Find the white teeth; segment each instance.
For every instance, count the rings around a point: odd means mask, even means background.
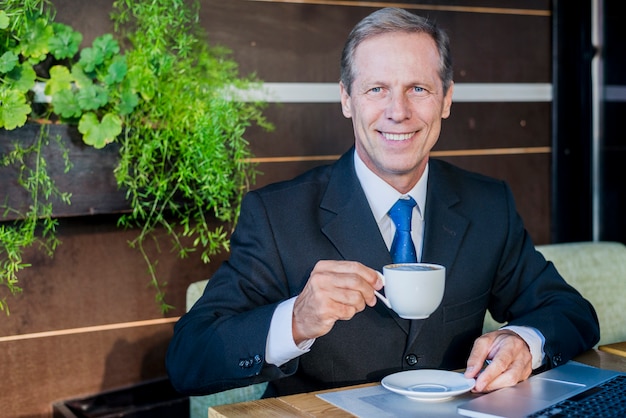
[[[401,141],[406,140],[410,138],[414,135],[415,132],[408,133],[402,134],[398,134],[388,133],[382,132],[383,136],[388,140],[395,141]]]

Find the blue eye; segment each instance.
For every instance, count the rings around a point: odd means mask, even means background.
[[[380,87],[375,87],[371,89],[371,92],[376,93],[380,92],[383,89]]]
[[[418,86],[414,86],[414,91],[418,93],[420,93],[424,91],[424,89],[423,88]]]

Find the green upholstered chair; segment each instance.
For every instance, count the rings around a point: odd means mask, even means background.
[[[592,303],[599,317],[601,338],[598,345],[626,341],[626,246],[618,242],[583,242],[552,244],[536,247],[548,260],[552,261],[565,280],[575,288]],[[498,328],[503,325],[496,322],[487,313],[483,331],[487,332]]]
[[[242,402],[250,400],[260,399],[265,391],[268,383],[261,383],[240,388],[232,389],[225,391],[203,396],[191,396],[189,400],[190,404],[190,418],[206,418],[208,413],[208,408],[212,406]],[[188,287],[186,295],[186,307],[188,311],[202,294],[209,280],[202,280],[204,281],[194,282]]]

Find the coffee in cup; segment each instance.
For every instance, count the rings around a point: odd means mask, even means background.
[[[445,287],[445,267],[437,264],[419,263],[397,263],[384,266],[381,278],[384,284],[385,296],[375,291],[378,298],[401,317],[407,319],[424,319],[437,309],[442,300]]]

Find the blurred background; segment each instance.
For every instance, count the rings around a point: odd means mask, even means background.
[[[623,180],[626,142],[618,123],[626,112],[626,57],[623,53],[625,12],[617,8],[618,1],[508,0],[378,2],[318,0],[201,0],[201,20],[211,43],[230,48],[242,74],[256,73],[271,93],[265,115],[277,128],[271,133],[252,126],[246,134],[260,171],[255,187],[292,177],[312,167],[333,161],[353,144],[351,122],[341,115],[338,85],[340,52],[351,27],[372,11],[389,3],[432,18],[450,34],[456,84],[451,117],[444,122],[442,134],[433,156],[509,182],[519,209],[535,244],[600,240],[626,242],[626,187]],[[35,266],[23,274],[23,294],[11,299],[11,316],[0,315],[0,414],[4,417],[50,417],[54,401],[88,395],[165,377],[164,355],[175,321],[185,311],[185,291],[190,283],[210,277],[227,254],[222,254],[206,265],[196,256],[181,260],[169,251],[167,237],[149,249],[159,258],[158,272],[167,282],[167,299],[176,308],[163,316],[156,307],[142,255],[127,246],[136,233],[116,227],[119,208],[112,212],[61,217],[58,231],[62,243],[52,260],[33,249],[25,260]],[[84,34],[83,44],[113,29],[109,17],[114,0],[54,0],[58,21],[70,25]],[[9,186],[0,175],[0,195],[8,193]]]

